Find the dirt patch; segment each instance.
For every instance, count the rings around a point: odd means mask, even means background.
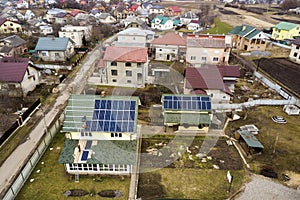
[[[299,80],[300,74],[300,67],[299,65],[288,60],[283,58],[261,58],[253,61],[258,65],[258,68],[260,72],[261,70],[268,75],[274,80],[282,84],[296,95],[300,96],[300,84]]]

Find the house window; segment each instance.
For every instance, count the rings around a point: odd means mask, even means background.
[[[132,71],[126,70],[126,75],[127,77],[131,77],[132,75]]]
[[[201,60],[202,61],[206,61],[206,57],[202,57]]]
[[[130,62],[126,62],[125,65],[127,67],[131,67],[131,63]]]
[[[131,80],[127,80],[127,83],[132,83],[132,81]]]
[[[137,68],[141,68],[142,67],[142,63],[137,63]]]
[[[114,133],[111,133],[111,137],[114,137]]]
[[[29,69],[28,68],[26,69],[27,75],[30,75]]]
[[[118,74],[117,70],[111,70],[111,75],[113,76],[117,76]]]
[[[294,57],[297,57],[298,54],[295,52],[294,53]]]
[[[159,51],[162,51],[162,49],[159,49]]]
[[[33,77],[33,81],[35,81],[35,76],[33,74],[32,79]]]
[[[299,50],[299,46],[297,44],[296,49]]]
[[[112,82],[116,83],[118,81],[116,79],[112,79]]]
[[[111,61],[111,66],[117,66],[117,62],[113,61],[112,63]]]
[[[47,54],[46,53],[42,53],[42,56],[46,56]]]
[[[133,37],[133,40],[135,40],[135,37]]]
[[[55,57],[59,57],[59,53],[55,53]]]
[[[191,59],[192,60],[196,60],[196,56],[191,56],[190,60]]]
[[[215,62],[219,61],[218,60],[218,57],[214,57],[213,60]]]

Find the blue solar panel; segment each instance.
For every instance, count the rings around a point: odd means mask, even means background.
[[[81,159],[81,161],[87,161],[88,156],[89,152],[90,151],[83,151]]]
[[[95,106],[93,114],[92,120],[86,122],[87,127],[84,129],[89,131],[120,132],[133,132],[134,128],[136,108],[136,101],[130,100],[106,100],[95,100]]]
[[[211,105],[210,98],[207,96],[164,96],[163,101],[164,105],[163,106],[164,109],[183,110],[211,110]]]

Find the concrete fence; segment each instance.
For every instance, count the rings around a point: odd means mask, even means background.
[[[49,129],[47,134],[45,131],[45,137],[39,143],[35,150],[17,177],[7,191],[4,197],[3,196],[3,200],[11,200],[15,199],[17,195],[29,177],[38,162],[48,147],[57,132],[59,131],[60,127],[60,122],[58,119]]]

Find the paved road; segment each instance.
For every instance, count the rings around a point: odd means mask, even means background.
[[[12,183],[14,179],[18,174],[21,169],[24,165],[27,158],[34,150],[38,144],[38,142],[42,137],[44,133],[45,129],[45,123],[48,125],[52,122],[55,117],[64,106],[69,97],[73,93],[80,94],[84,87],[87,79],[92,72],[94,68],[98,63],[102,54],[101,47],[100,43],[96,48],[89,52],[87,56],[83,61],[80,69],[76,76],[73,80],[66,80],[66,83],[62,83],[60,86],[60,96],[56,100],[55,104],[45,116],[45,121],[41,120],[32,131],[26,141],[15,149],[8,159],[4,162],[0,169],[0,198],[3,194]],[[41,108],[37,114],[42,114]]]
[[[300,192],[294,189],[289,188],[285,186],[275,182],[268,178],[259,176],[257,175],[252,175],[252,181],[247,184],[245,190],[236,197],[235,200],[259,200],[257,199],[266,200],[299,200],[300,198]]]

